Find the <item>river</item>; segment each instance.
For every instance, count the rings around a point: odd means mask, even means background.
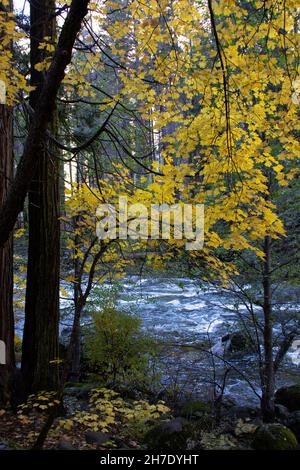
[[[240,405],[259,405],[260,390],[257,369],[257,359],[253,353],[236,353],[226,356],[226,363],[222,358],[213,356],[209,353],[210,347],[219,343],[222,337],[229,332],[238,331],[239,316],[234,312],[238,309],[241,316],[247,313],[244,305],[237,305],[233,295],[221,289],[208,286],[200,286],[189,278],[172,278],[168,277],[150,278],[131,276],[121,282],[121,291],[119,297],[119,304],[122,309],[136,313],[142,320],[143,329],[166,344],[162,357],[163,369],[163,382],[184,394],[199,398],[208,398],[212,392],[212,383],[223,384],[224,370],[231,369],[227,376],[224,396]],[[292,354],[288,354],[277,377],[277,386],[292,383],[299,379],[300,368],[292,361]]]

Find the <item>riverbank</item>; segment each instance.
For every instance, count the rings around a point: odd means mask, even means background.
[[[300,388],[295,402],[295,390],[292,402],[284,402],[289,408],[281,404],[276,404],[276,415],[273,423],[268,425],[263,423],[259,408],[240,407],[227,403],[214,404],[199,400],[195,401],[178,402],[174,407],[160,400],[152,402],[143,397],[130,398],[123,394],[102,387],[95,389],[92,384],[67,384],[64,396],[64,406],[54,423],[45,442],[44,448],[54,450],[116,450],[161,449],[166,452],[174,450],[257,450],[265,449],[276,450],[298,449],[300,437]],[[11,449],[24,450],[32,448],[34,443],[51,407],[51,394],[44,392],[32,398],[15,413],[7,410],[0,410],[1,427],[0,434],[0,450],[7,450]],[[286,391],[281,397],[281,402],[288,396]]]

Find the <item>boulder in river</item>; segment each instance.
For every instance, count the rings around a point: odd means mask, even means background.
[[[221,356],[225,353],[231,353],[242,352],[247,353],[249,350],[249,342],[247,336],[243,332],[237,331],[238,332],[229,333],[223,336],[219,341],[219,342],[214,345],[211,350],[214,354]]]
[[[237,332],[230,333],[222,337],[222,344],[227,343],[227,351],[232,352],[236,352],[245,351],[249,348],[247,336],[242,332],[237,331]]]
[[[276,403],[284,406],[290,411],[295,411],[300,410],[300,385],[294,385],[290,386],[285,386],[281,388],[278,389],[275,394],[275,401]]]

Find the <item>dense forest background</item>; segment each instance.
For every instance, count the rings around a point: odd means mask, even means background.
[[[292,387],[291,378],[278,390],[277,378],[287,367],[287,357],[299,342],[299,243],[300,239],[299,126],[300,81],[299,76],[299,6],[295,0],[160,0],[68,1],[40,0],[22,1],[0,1],[0,327],[1,352],[0,371],[0,417],[9,429],[0,438],[20,448],[62,447],[109,446],[188,448],[188,439],[197,447],[253,448],[294,448],[299,438],[300,389],[296,358]],[[188,397],[180,392],[181,384],[162,384],[162,362],[172,346],[151,336],[137,315],[120,308],[120,293],[126,279],[142,277],[160,282],[166,278],[190,279],[201,289],[215,288],[231,296],[237,325],[222,337],[218,348],[208,333],[197,349],[211,360],[209,397]],[[116,219],[116,237],[98,237],[96,231],[101,203],[117,207],[122,197],[136,210],[127,216],[131,222],[139,215],[138,204],[146,208],[168,204],[180,211],[186,205],[205,205],[204,242],[202,249],[185,249],[190,237],[177,237],[174,230],[163,237],[122,236],[122,220]],[[234,372],[250,387],[258,400],[257,409],[239,412],[225,399],[228,376]],[[255,386],[246,369],[239,370],[231,355],[246,352],[254,359]],[[130,227],[140,235],[149,231],[141,221]],[[81,402],[78,409],[69,405],[74,396]],[[157,443],[157,426],[163,426],[161,441]],[[176,212],[170,216],[171,226],[176,226]],[[87,432],[85,444],[75,439]],[[69,433],[67,444],[59,440]],[[66,300],[68,304],[67,315],[62,306]]]

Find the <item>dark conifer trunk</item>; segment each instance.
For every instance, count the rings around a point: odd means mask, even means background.
[[[22,364],[22,370],[27,393],[43,389],[53,389],[57,387],[58,377],[58,365],[56,361],[58,357],[59,294],[60,242],[60,229],[59,160],[55,149],[48,138],[44,138],[40,157],[35,175],[30,186],[28,196],[29,239],[25,318]],[[51,0],[37,0],[30,5],[31,37],[31,85],[37,88],[30,94],[30,105],[34,110],[37,106],[45,75],[34,68],[36,64],[42,62],[45,58],[44,50],[38,47],[46,36],[50,41],[55,39],[55,2]],[[49,126],[51,132],[55,135],[55,116]]]
[[[11,233],[9,238],[0,250],[0,329],[1,353],[4,353],[4,357],[0,357],[0,404],[5,405],[11,402],[11,396],[15,363],[14,352],[14,326],[13,303],[13,236]],[[3,102],[0,106],[0,208],[6,199],[10,184],[13,177],[13,109],[5,104],[5,96]],[[10,10],[12,10],[12,3],[10,3]]]
[[[10,403],[14,369],[14,326],[13,303],[13,236],[11,234],[8,240],[0,250],[0,339],[3,343],[1,348],[5,350],[5,357],[1,359],[6,364],[0,364],[0,403],[5,404]],[[10,107],[0,104],[0,207],[6,197],[10,181],[13,176],[13,154],[12,150],[13,134],[13,113]]]

